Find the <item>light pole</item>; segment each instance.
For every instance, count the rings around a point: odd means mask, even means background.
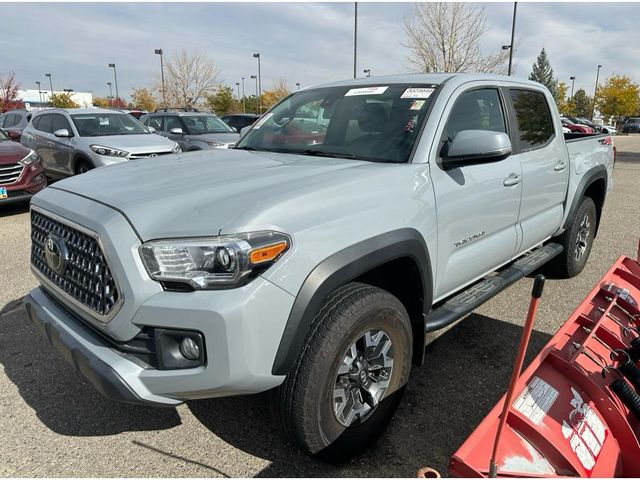
[[[166,109],[167,106],[166,104],[165,83],[164,77],[163,62],[163,50],[161,49],[155,49],[154,52],[160,56],[161,74],[162,91],[163,105]],[[115,72],[115,68],[114,66],[114,70]]]
[[[39,81],[37,81],[35,82],[38,87],[39,97],[40,107],[42,107],[43,102],[41,90],[41,82]]]
[[[354,2],[354,39],[353,62],[353,75],[354,79],[356,78],[357,62],[357,20],[358,6],[357,2]]]
[[[255,75],[251,75],[251,78],[256,80],[256,99],[258,103],[258,114],[260,114],[260,99],[258,93],[258,87],[259,89],[258,81],[258,77]]]
[[[51,94],[49,95],[53,95],[52,77],[51,73],[45,73],[45,77],[48,77],[50,82],[50,86]]]
[[[509,45],[502,45],[502,50],[509,50],[508,76],[510,76],[512,71],[512,64],[513,52],[514,40],[516,20],[517,6],[517,2],[514,2],[514,5],[512,21],[511,39]]]
[[[244,80],[245,82],[245,77],[242,77],[242,97],[243,113],[246,113],[245,98],[245,85]]]
[[[109,106],[111,106],[112,101],[113,97],[112,84],[112,82],[107,82],[107,84],[109,87],[110,94],[109,97]]]
[[[599,78],[599,72],[602,67],[603,66],[599,64],[597,67],[597,72],[595,86],[594,90],[593,105],[591,119],[592,121],[595,112],[597,91]]]
[[[239,99],[240,96],[240,84],[241,83],[237,82],[235,84],[237,88],[237,93]]]
[[[295,84],[297,88],[297,90],[299,90],[301,85],[300,82],[296,82],[296,84]]]
[[[258,100],[258,106],[259,114],[261,114],[261,97],[260,99],[261,91],[261,70],[260,53],[253,53],[253,58],[257,58],[258,72],[258,77],[257,75],[258,83],[258,92],[257,96]]]
[[[114,77],[116,93],[116,98],[119,99],[119,95],[117,77],[116,64],[114,63],[109,63],[108,66],[114,70]]]
[[[574,76],[570,76],[569,78],[572,82],[571,89],[571,93],[570,97],[571,99],[573,98],[574,86],[575,81],[576,77]]]
[[[364,68],[363,73],[365,73],[367,77],[370,77],[371,75],[371,70],[369,69],[365,69]]]

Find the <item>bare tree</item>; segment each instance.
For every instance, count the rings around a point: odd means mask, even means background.
[[[458,72],[507,73],[509,50],[501,50],[492,55],[482,56],[479,45],[486,32],[486,19],[484,8],[474,7],[467,3],[415,3],[411,17],[405,18],[404,29],[407,36],[407,44],[402,44],[410,50],[407,59],[411,69],[420,72]]]
[[[205,99],[207,95],[215,92],[219,83],[217,79],[219,72],[213,59],[198,51],[188,51],[183,49],[168,58],[165,62],[165,86],[167,102],[171,106],[193,108]],[[157,78],[155,88],[158,92],[162,92],[162,84]]]

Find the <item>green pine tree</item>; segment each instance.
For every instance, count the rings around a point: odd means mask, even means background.
[[[556,100],[557,103],[560,99],[556,98],[558,94],[558,80],[554,77],[554,73],[547,55],[546,51],[543,47],[535,62],[533,65],[531,74],[529,76],[529,80],[535,81],[542,84],[549,90]]]

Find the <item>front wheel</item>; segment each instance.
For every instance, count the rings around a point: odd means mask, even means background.
[[[563,252],[554,260],[555,273],[564,278],[571,278],[579,274],[584,268],[590,253],[595,235],[597,216],[597,211],[594,203],[592,199],[588,197],[584,197],[579,207],[571,224],[559,239],[564,248]]]
[[[84,160],[79,160],[76,165],[75,172],[76,176],[87,172],[92,169],[93,169],[93,167],[88,161]]]
[[[276,401],[276,412],[285,433],[302,450],[328,462],[344,461],[364,451],[381,435],[396,410],[409,377],[412,354],[412,335],[409,317],[402,303],[395,297],[382,289],[359,283],[350,283],[336,290],[328,297],[316,318],[306,344],[295,365],[279,390]]]

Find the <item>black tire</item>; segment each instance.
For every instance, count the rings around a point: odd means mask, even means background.
[[[85,173],[94,168],[88,161],[84,159],[81,159],[77,161],[75,168],[75,174],[78,175]]]
[[[288,438],[303,451],[326,462],[339,462],[347,460],[360,453],[372,445],[385,429],[397,408],[409,378],[412,354],[412,337],[409,317],[402,303],[395,297],[382,289],[359,283],[349,283],[330,294],[315,319],[303,350],[285,381],[276,392],[273,404],[277,419]],[[388,377],[388,386],[380,402],[364,418],[355,416],[349,427],[340,422],[334,404],[334,388],[341,388],[337,385],[338,367],[343,365],[351,346],[357,344],[362,346],[367,333],[373,334],[369,339],[376,338],[390,341],[393,363]],[[367,352],[378,351],[377,362],[383,357],[380,353],[382,344],[367,348]],[[370,386],[371,378],[368,371],[363,377]],[[359,370],[354,361],[350,372]],[[357,398],[359,387],[354,387],[355,396],[350,398]],[[352,374],[342,374],[343,381]],[[354,376],[362,375],[361,371]]]
[[[577,275],[584,269],[591,250],[595,234],[597,219],[597,211],[594,203],[592,199],[585,196],[582,200],[570,225],[567,229],[558,239],[564,248],[563,252],[554,259],[553,264],[553,273],[562,278],[571,278]]]

